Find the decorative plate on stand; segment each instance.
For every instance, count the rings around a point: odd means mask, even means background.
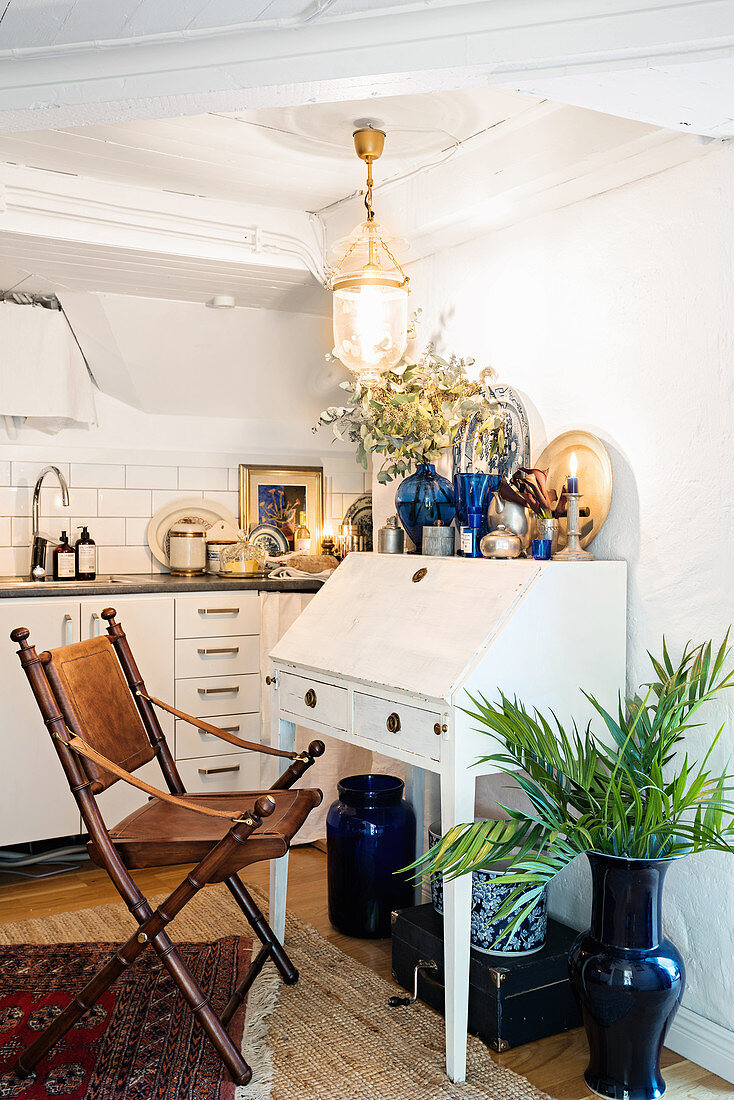
[[[364,551],[371,552],[373,548],[373,529],[372,498],[371,494],[365,494],[353,502],[347,509],[343,518],[343,524],[351,524],[356,526],[359,534],[364,540]]]
[[[273,525],[267,524],[261,524],[251,528],[248,537],[248,541],[266,552],[269,557],[276,557],[290,551],[287,539],[281,530]]]
[[[530,433],[526,409],[517,392],[509,385],[498,383],[487,387],[485,391],[488,399],[495,401],[505,412],[504,430],[505,436],[505,446],[501,452],[496,452],[490,459],[491,433],[482,433],[480,451],[476,453],[471,436],[478,417],[471,419],[461,437],[453,444],[453,473],[471,472],[479,462],[483,471],[508,480],[519,467],[530,467]]]
[[[175,524],[182,523],[198,524],[208,529],[222,520],[231,530],[232,538],[236,537],[238,522],[236,518],[228,509],[214,501],[199,497],[184,497],[166,502],[152,517],[148,523],[147,534],[148,545],[155,559],[167,568],[168,564],[169,529]]]

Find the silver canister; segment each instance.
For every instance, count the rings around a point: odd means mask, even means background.
[[[438,524],[423,527],[422,551],[423,555],[432,556],[453,556],[455,552],[455,527]]]
[[[388,518],[385,527],[378,529],[378,552],[386,554],[402,554],[404,550],[405,537],[403,529],[399,525],[398,517],[396,515]]]

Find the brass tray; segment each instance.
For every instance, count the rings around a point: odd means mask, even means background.
[[[576,454],[579,489],[581,494],[580,507],[589,509],[589,516],[580,518],[581,546],[586,549],[599,533],[607,517],[611,503],[613,483],[611,459],[600,438],[586,431],[575,430],[563,433],[548,444],[534,464],[536,468],[548,470],[548,485],[560,495],[569,471],[569,464],[572,452]],[[559,521],[559,550],[566,544],[566,518]]]

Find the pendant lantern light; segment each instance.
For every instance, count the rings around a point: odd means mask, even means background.
[[[375,218],[372,206],[373,162],[381,156],[384,146],[385,132],[369,127],[356,130],[353,135],[356,154],[367,164],[367,183],[365,197],[367,217],[342,245],[346,250],[332,273],[334,353],[365,385],[371,385],[400,362],[407,346],[409,280],[396,260],[388,238]]]

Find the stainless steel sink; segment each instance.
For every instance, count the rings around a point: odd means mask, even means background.
[[[150,580],[150,576],[146,574],[139,576],[132,575],[128,576],[122,575],[98,575],[95,581],[79,580],[73,580],[55,581],[51,578],[41,581],[33,581],[25,577],[0,577],[0,590],[16,590],[21,591],[27,589],[43,590],[47,586],[58,586],[66,590],[73,590],[77,588],[98,585],[106,587],[110,585],[128,585],[140,583],[141,579]]]

